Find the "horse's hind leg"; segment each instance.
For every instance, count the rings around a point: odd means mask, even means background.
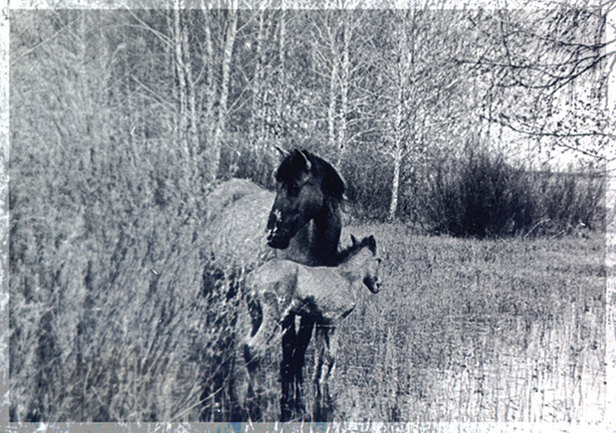
[[[248,377],[248,386],[244,385],[240,392],[244,395],[242,404],[247,412],[250,419],[259,421],[271,403],[271,388],[267,386],[271,382],[268,373],[268,369],[263,367],[263,362],[266,358],[267,353],[279,350],[279,339],[281,332],[279,320],[279,310],[277,297],[271,292],[264,292],[254,300],[260,311],[256,315],[261,320],[252,321],[252,329],[245,338],[242,347],[245,367]]]
[[[292,402],[293,388],[293,372],[292,365],[294,346],[296,335],[294,323],[295,318],[294,315],[289,315],[283,318],[282,325],[283,332],[282,337],[282,358],[280,366],[280,371],[281,393],[280,401],[281,421],[288,421],[292,418],[293,406]]]
[[[261,321],[254,328],[251,335],[247,337],[244,347],[244,355],[249,371],[257,368],[260,362],[264,357],[266,352],[271,345],[271,341],[276,339],[280,332],[278,320],[278,308],[277,299],[274,293],[266,292],[261,297],[258,303],[261,308]]]

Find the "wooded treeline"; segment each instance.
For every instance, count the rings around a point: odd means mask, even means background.
[[[506,157],[507,162],[537,171],[548,155],[567,150],[572,154],[587,155],[596,166],[606,155],[613,119],[606,98],[606,78],[614,63],[613,42],[604,40],[609,4],[601,9],[561,4],[538,10],[447,9],[438,4],[410,10],[241,10],[233,0],[223,9],[213,9],[205,3],[197,10],[14,11],[11,32],[11,136],[13,158],[71,159],[66,164],[95,170],[110,170],[114,155],[131,163],[122,169],[149,170],[147,191],[160,195],[171,176],[191,189],[220,177],[245,176],[269,186],[277,158],[274,146],[308,148],[336,164],[349,186],[348,197],[361,213],[384,218],[422,219],[433,174],[446,163],[464,158],[469,149]]]

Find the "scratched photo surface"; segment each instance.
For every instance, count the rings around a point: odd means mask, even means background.
[[[606,212],[606,165],[616,112],[607,99],[607,82],[616,54],[605,34],[616,25],[607,7],[556,2],[541,9],[485,9],[434,2],[413,9],[293,10],[283,1],[245,10],[233,0],[216,9],[205,2],[195,8],[93,10],[10,10],[9,313],[9,414],[11,422],[271,422],[275,421],[432,422],[601,422],[606,415]]]

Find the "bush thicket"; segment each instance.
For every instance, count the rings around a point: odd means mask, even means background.
[[[421,222],[433,232],[462,236],[486,237],[522,235],[550,235],[570,233],[585,228],[602,228],[604,211],[602,204],[605,181],[604,177],[581,173],[535,172],[513,167],[505,161],[501,155],[494,155],[484,150],[467,149],[464,157],[438,162],[426,180],[426,187],[417,198],[422,207],[416,210]]]

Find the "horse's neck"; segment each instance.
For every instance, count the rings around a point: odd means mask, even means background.
[[[333,266],[337,264],[338,245],[341,231],[341,217],[338,205],[333,203],[326,203],[323,207],[321,213],[315,217],[313,224],[314,228],[311,234],[310,245],[312,257],[317,258],[317,264],[324,265]]]
[[[296,234],[291,240],[288,247],[284,250],[279,250],[278,257],[287,259],[311,266],[317,266],[321,265],[332,266],[336,265],[338,243],[340,235],[340,214],[338,209],[334,208],[332,209],[328,208],[313,220],[311,220],[301,229]]]
[[[314,265],[311,255],[310,241],[312,237],[311,232],[314,232],[314,224],[312,220],[301,229],[291,239],[288,247],[283,250],[277,250],[277,257],[290,260],[307,265]]]

